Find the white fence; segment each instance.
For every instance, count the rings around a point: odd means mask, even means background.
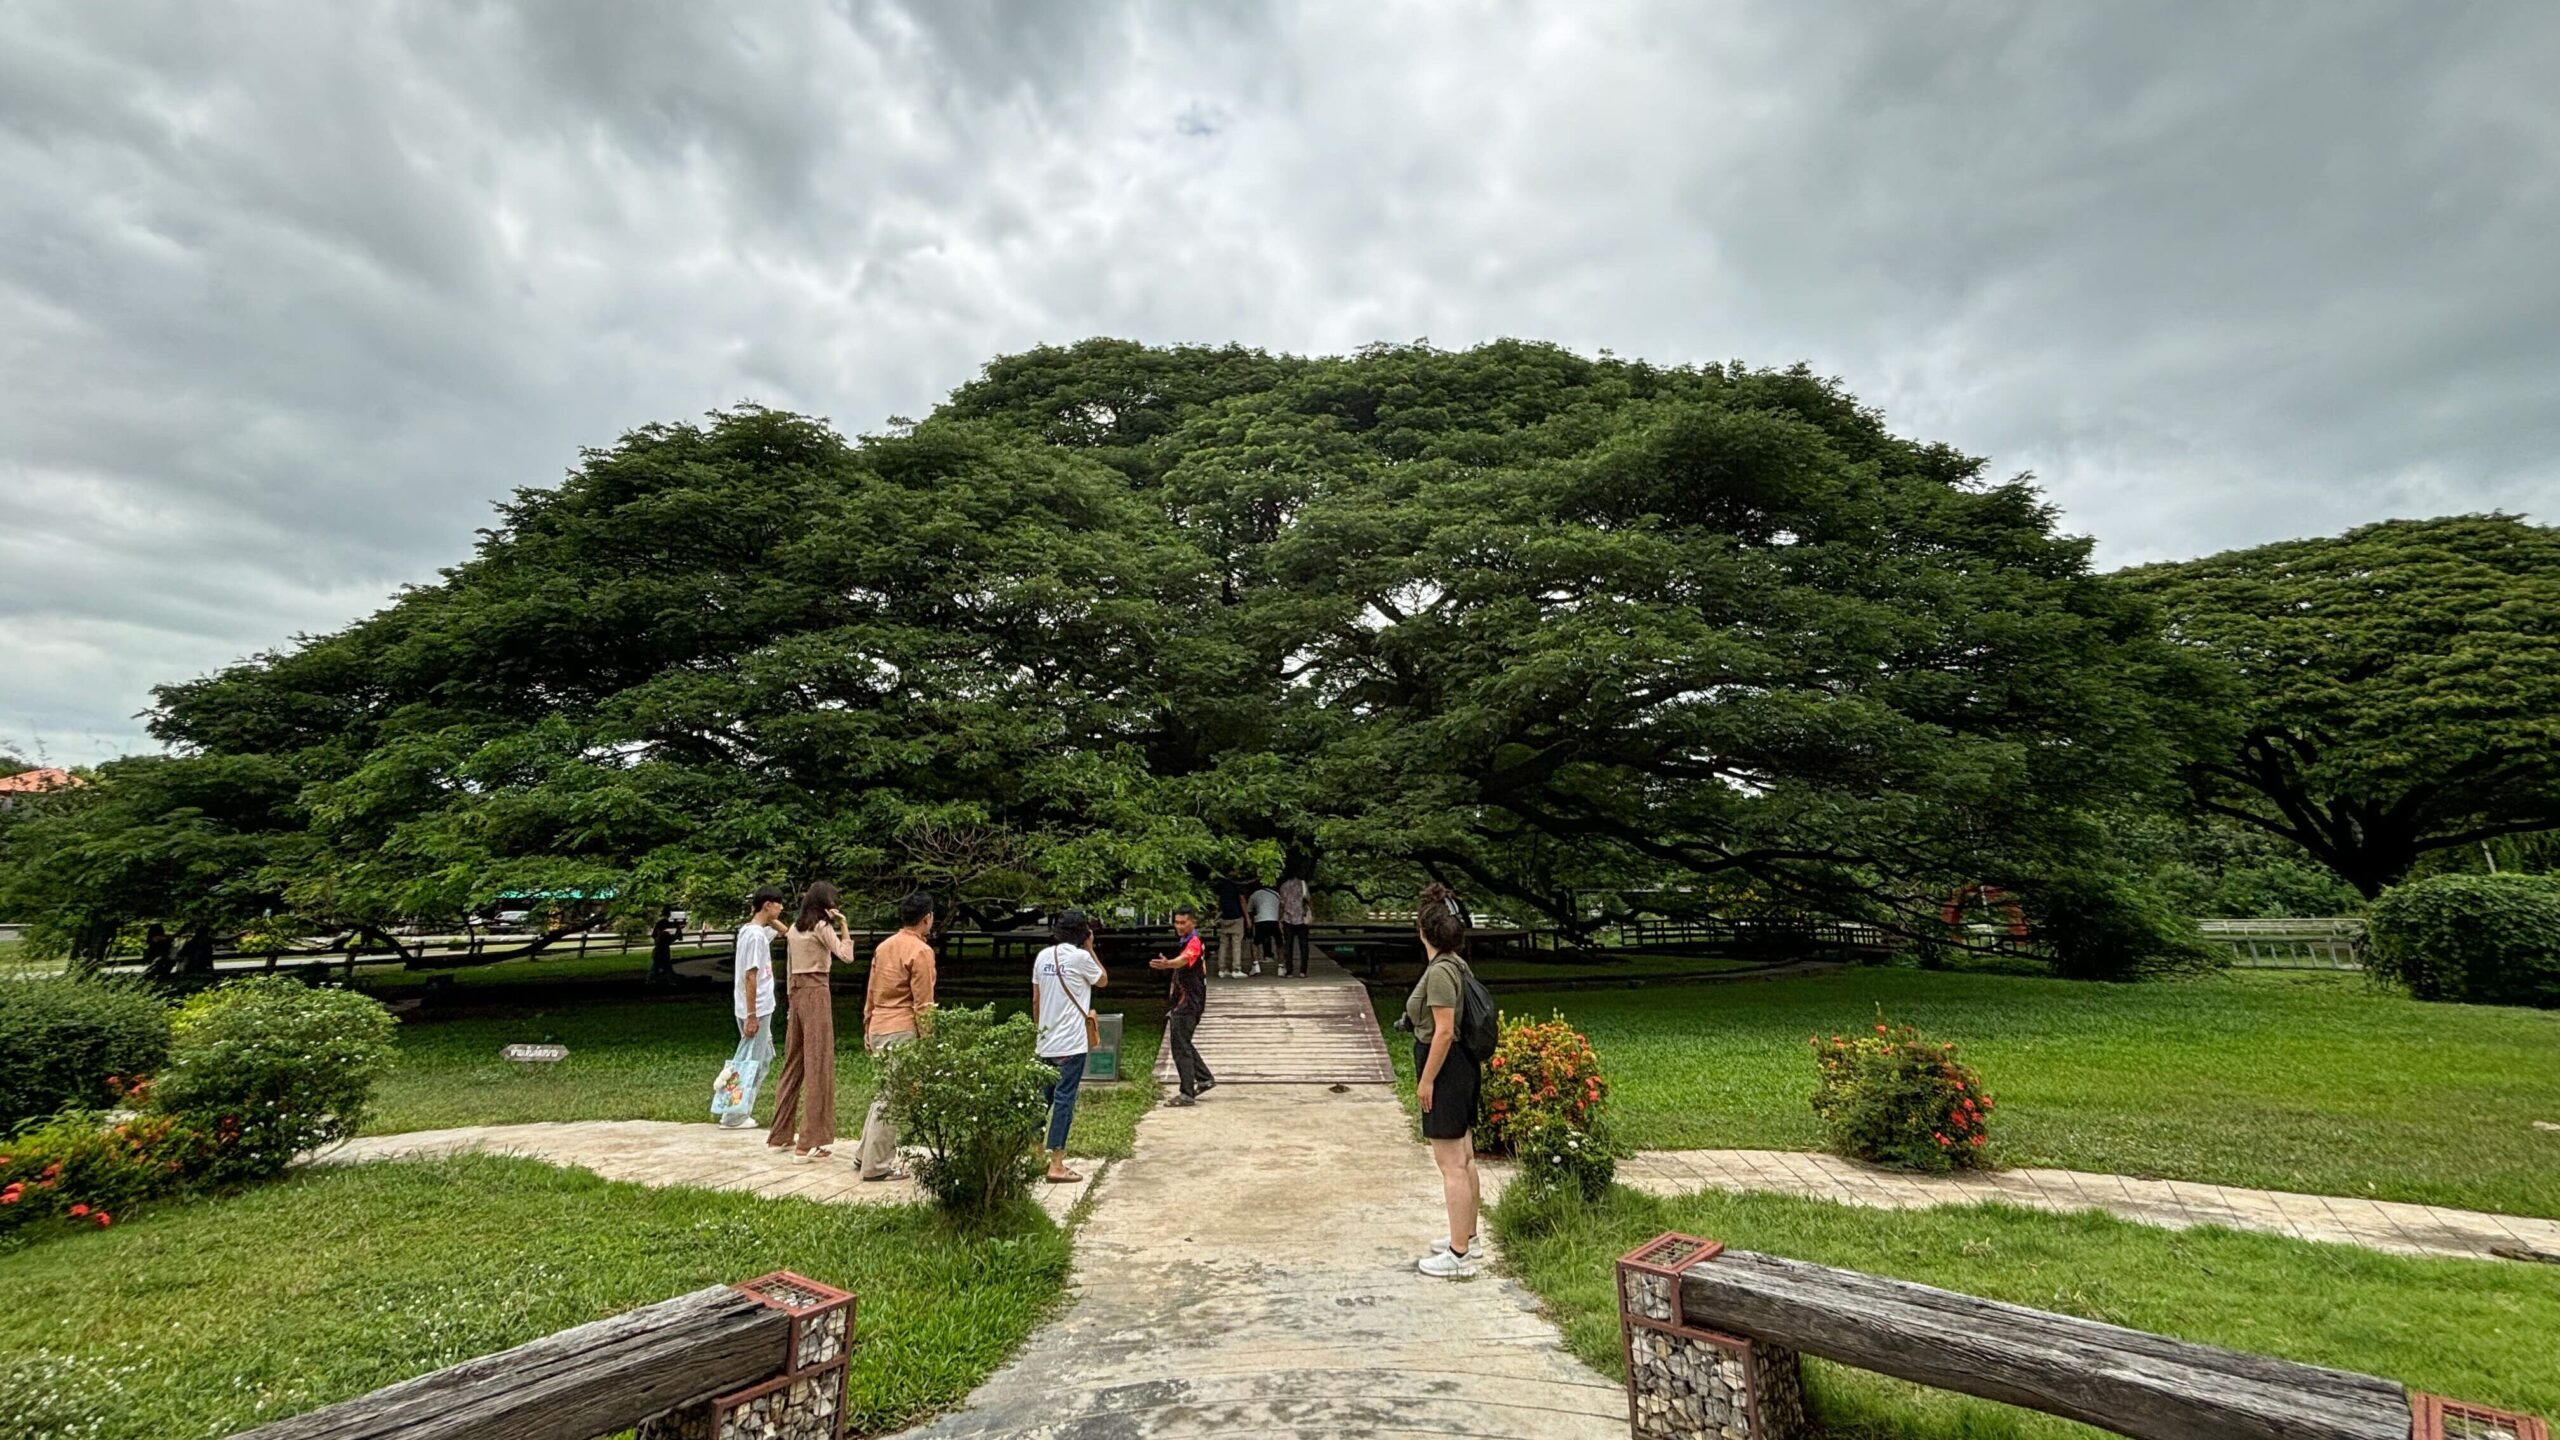
[[[2360,947],[2365,927],[2362,919],[2353,917],[2249,919],[2207,918],[2197,922],[2204,939],[2230,947],[2233,966],[2245,968],[2332,970],[2353,971],[2363,969]]]

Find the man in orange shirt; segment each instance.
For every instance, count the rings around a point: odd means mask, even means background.
[[[907,896],[899,905],[900,930],[883,940],[873,953],[867,990],[864,1029],[865,1046],[876,1066],[885,1052],[912,1041],[930,1022],[936,975],[934,952],[927,940],[935,921],[935,900],[929,893],[919,892]],[[863,1181],[903,1179],[907,1173],[898,1163],[897,1134],[887,1118],[886,1085],[876,1085],[855,1156]]]

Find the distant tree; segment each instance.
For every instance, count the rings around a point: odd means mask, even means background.
[[[2203,809],[2291,841],[2370,899],[2432,853],[2560,827],[2560,530],[2500,514],[2372,524],[2333,538],[2291,541],[2123,573],[2128,588],[2161,606],[2173,641],[2213,657],[2239,678],[2242,696],[2220,736],[2189,755],[2187,769]]]
[[[90,784],[21,799],[0,834],[0,911],[28,922],[38,947],[91,965],[103,959],[119,930],[157,920],[187,935],[231,932],[282,902],[282,875],[312,846],[294,801],[300,784],[289,765],[264,755],[206,755],[187,757],[137,757],[108,762],[91,773]]]

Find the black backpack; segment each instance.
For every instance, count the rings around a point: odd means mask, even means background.
[[[1475,1065],[1482,1067],[1495,1055],[1500,1039],[1500,1016],[1494,998],[1469,967],[1461,963],[1459,971],[1461,983],[1461,1003],[1459,1009],[1457,1043]]]

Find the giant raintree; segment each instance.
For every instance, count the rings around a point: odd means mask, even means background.
[[[1451,354],[1416,344],[1327,360],[1098,341],[1000,359],[925,420],[851,443],[814,420],[754,409],[634,432],[551,488],[519,491],[469,559],[357,625],[162,692],[154,729],[191,757],[251,759],[289,774],[299,845],[265,872],[299,912],[365,922],[479,906],[508,889],[612,889],[631,905],[733,897],[754,881],[830,877],[885,893],[918,876],[1037,900],[1188,897],[1208,864],[1283,855],[1364,890],[1438,873],[1503,906],[1581,925],[1591,890],[1648,891],[1655,909],[1770,907],[1924,924],[1953,886],[1989,880],[2083,916],[2114,862],[2105,820],[2175,777],[2171,736],[2196,722],[2199,662],[2160,641],[2145,601],[2096,575],[2028,483],[1987,479],[1978,460],[1898,435],[1838,387],[1801,370],[1651,366],[1512,341]]]

